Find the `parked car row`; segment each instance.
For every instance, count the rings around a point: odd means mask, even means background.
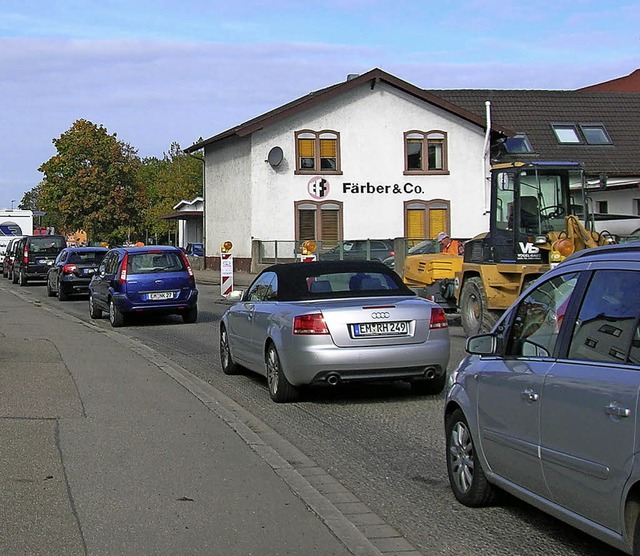
[[[109,249],[101,247],[67,247],[65,236],[48,235],[17,238],[9,243],[3,262],[3,276],[22,286],[35,281],[45,283],[48,296],[64,301],[77,294],[89,295],[88,311],[92,319],[100,318],[106,312],[113,327],[123,326],[131,315],[144,313],[163,314],[180,314],[185,323],[197,322],[197,310],[198,293],[194,274],[185,253],[179,248],[167,246],[119,247]]]
[[[576,253],[532,284],[500,319],[492,332],[467,338],[467,355],[450,376],[444,402],[445,457],[451,490],[458,501],[471,507],[488,505],[501,489],[629,554],[640,556],[640,331],[640,244],[636,242],[590,249]],[[272,265],[261,272],[245,291],[232,292],[218,329],[222,372],[231,376],[243,369],[265,376],[270,398],[279,403],[296,401],[304,388],[376,381],[406,381],[417,394],[437,395],[445,389],[451,349],[446,313],[435,303],[415,295],[391,268],[379,261],[345,260]],[[89,315],[94,320],[106,312],[113,327],[121,326],[132,313],[180,314],[186,323],[197,320],[198,291],[185,252],[168,246],[100,248],[58,248],[56,236],[19,238],[10,276],[20,285],[45,277],[48,295],[64,300],[76,293],[89,293]]]

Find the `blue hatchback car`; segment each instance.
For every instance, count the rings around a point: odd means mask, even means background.
[[[169,246],[148,246],[144,247],[117,247],[108,251],[89,285],[89,312],[92,319],[100,318],[103,311],[108,313],[112,327],[123,326],[128,315],[139,313],[177,314],[181,315],[185,323],[194,323],[197,319],[197,305],[198,293],[193,272],[185,254],[180,249]]]

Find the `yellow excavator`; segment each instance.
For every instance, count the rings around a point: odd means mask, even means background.
[[[445,309],[458,309],[465,334],[471,335],[491,330],[504,310],[508,308],[526,287],[573,252],[612,243],[612,236],[594,231],[593,220],[589,220],[584,171],[581,163],[533,161],[504,163],[491,167],[491,200],[488,231],[480,234],[465,243],[463,255],[419,255],[406,257],[403,268],[403,281],[423,295],[442,304]]]

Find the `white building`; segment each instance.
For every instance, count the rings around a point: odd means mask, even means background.
[[[287,257],[294,258],[304,240],[314,239],[323,250],[343,240],[374,238],[433,238],[442,230],[457,238],[470,238],[488,229],[488,169],[491,162],[540,159],[583,162],[596,212],[640,215],[640,162],[637,155],[637,131],[640,127],[640,93],[573,91],[424,90],[376,68],[362,75],[351,75],[343,82],[312,93],[185,149],[188,153],[205,150],[204,237],[208,268],[219,268],[221,243],[231,240],[236,270],[257,270],[260,257],[256,244],[273,253],[275,245]]]
[[[454,237],[471,237],[486,229],[485,156],[485,120],[378,69],[351,77],[344,82],[314,93],[188,148],[187,153],[205,149],[205,197],[208,210],[205,225],[206,251],[209,265],[218,268],[221,243],[232,241],[236,268],[250,270],[253,240],[291,242],[292,251],[307,239],[314,239],[323,247],[333,246],[340,239],[413,237],[434,237],[442,230]]]

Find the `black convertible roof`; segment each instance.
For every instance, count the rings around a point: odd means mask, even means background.
[[[404,295],[415,296],[416,294],[404,284],[399,276],[392,270],[384,264],[378,261],[355,260],[347,261],[322,261],[287,263],[273,265],[264,269],[259,276],[269,272],[275,273],[278,277],[278,299],[284,301],[319,299],[328,299],[336,297],[336,293],[319,293],[311,294],[307,285],[307,279],[325,274],[348,273],[376,273],[390,276],[398,289],[376,291],[375,296]],[[349,296],[357,297],[362,295],[366,292],[348,292]],[[339,297],[344,297],[346,292],[341,292]],[[373,295],[370,291],[365,293],[368,295]]]

